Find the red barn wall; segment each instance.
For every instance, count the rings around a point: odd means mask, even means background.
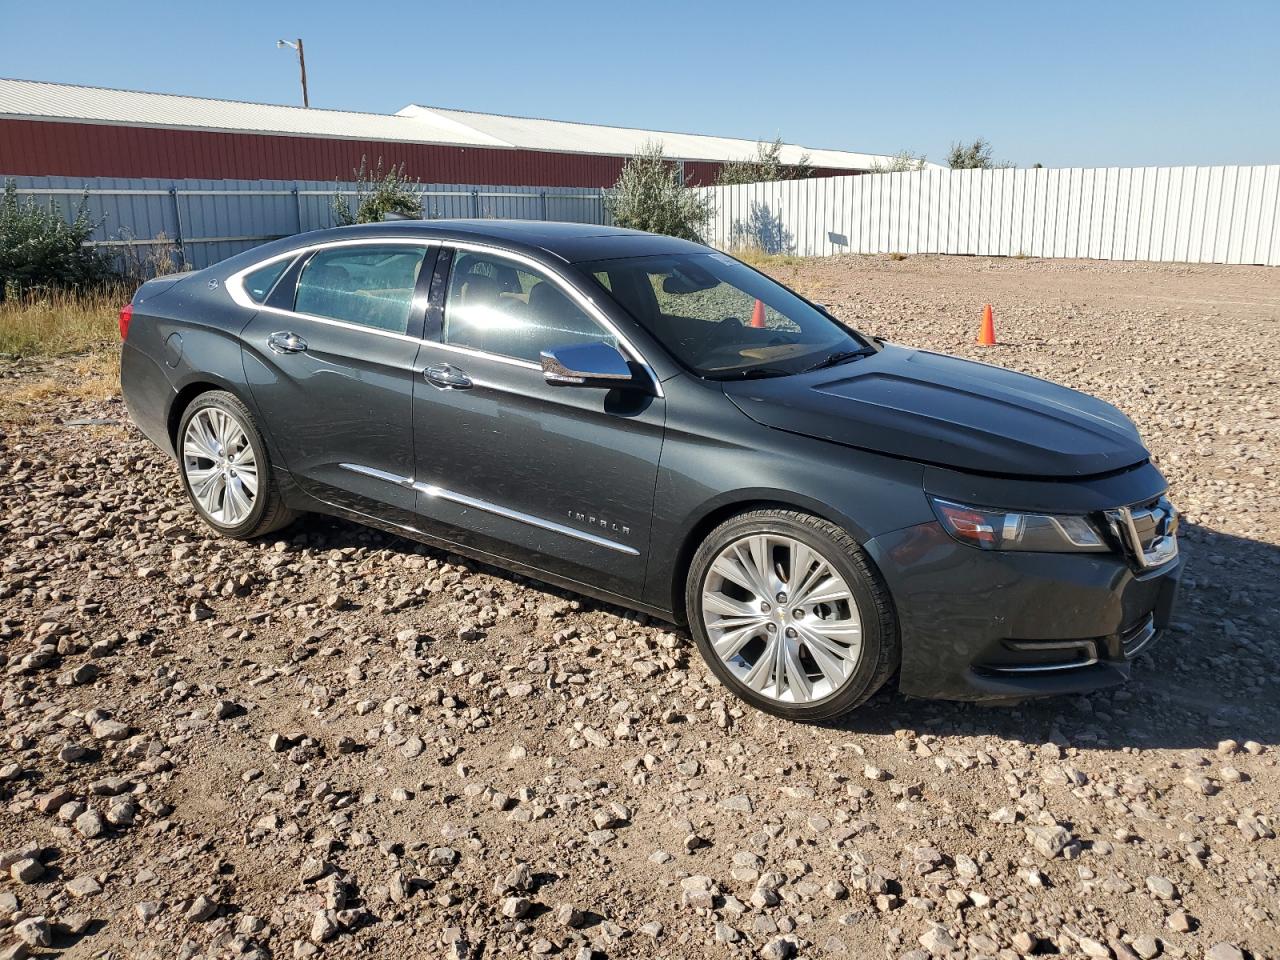
[[[135,127],[107,124],[0,119],[0,174],[22,176],[113,177],[309,180],[349,179],[364,157],[374,164],[380,156],[386,165],[404,163],[407,175],[427,183],[460,183],[542,186],[609,187],[615,183],[626,158],[505,148],[469,147],[246,133]],[[722,164],[711,161],[686,161],[686,179],[693,185],[712,185]],[[846,174],[850,171],[822,169],[814,172],[820,176]]]
[[[626,158],[503,148],[469,147],[260,134],[135,127],[104,124],[0,119],[0,174],[34,176],[318,180],[348,179],[366,155],[373,164],[380,156],[387,165],[404,163],[407,176],[431,183],[467,183],[511,185],[604,187],[614,185]],[[711,183],[719,164],[698,163],[698,182]]]

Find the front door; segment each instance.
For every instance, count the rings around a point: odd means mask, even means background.
[[[449,278],[432,306],[444,309],[438,330],[429,330],[418,359],[413,402],[419,511],[461,543],[627,596],[639,596],[644,577],[658,461],[663,436],[664,400],[642,392],[549,385],[543,378],[539,359],[542,349],[600,341],[617,344],[616,336],[594,317],[590,305],[546,269],[520,257],[462,248],[453,252],[451,269],[443,252],[438,274]]]
[[[414,459],[411,417],[415,358],[418,353],[430,271],[436,248],[424,244],[372,241],[336,244],[313,251],[279,281],[287,287],[275,291],[242,333],[244,367],[254,398],[288,470],[302,489],[321,500],[364,514],[372,514],[403,523],[414,521],[415,491],[394,479],[412,476]]]

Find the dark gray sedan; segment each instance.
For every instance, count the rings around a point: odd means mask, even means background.
[[[510,221],[413,221],[328,230],[272,242],[201,271],[146,282],[121,316],[123,390],[133,421],[177,463],[195,511],[219,534],[249,539],[283,527],[304,510],[347,517],[688,626],[710,668],[735,694],[761,709],[795,719],[826,720],[857,707],[897,672],[899,689],[915,696],[982,699],[1084,691],[1120,681],[1169,619],[1179,571],[1175,511],[1133,425],[1116,409],[1088,396],[1007,370],[882,343],[724,253],[671,238],[606,227]]]

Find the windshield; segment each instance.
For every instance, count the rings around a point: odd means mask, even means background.
[[[614,259],[579,265],[670,350],[680,363],[703,378],[720,379],[786,375],[848,359],[869,349],[869,344],[779,284],[725,254],[712,252]]]

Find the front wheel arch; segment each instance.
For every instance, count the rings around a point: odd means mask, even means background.
[[[825,507],[805,500],[797,502],[761,496],[754,498],[737,499],[714,506],[707,510],[689,527],[690,531],[682,541],[672,568],[669,592],[672,612],[677,624],[688,625],[684,610],[685,586],[692,559],[698,548],[710,533],[733,516],[751,511],[772,509],[804,512],[839,526],[847,532],[861,545],[866,542],[865,532],[860,530],[845,518]]]
[[[710,531],[695,551],[686,576],[684,605],[689,632],[709,669],[733,695],[762,711],[802,722],[830,722],[857,708],[883,686],[897,670],[901,659],[901,639],[895,603],[880,571],[858,541],[838,523],[784,504],[735,512]],[[716,649],[706,618],[692,612],[717,551],[745,537],[753,537],[761,533],[806,544],[843,579],[844,601],[854,605],[862,627],[859,634],[861,650],[852,670],[828,693],[819,693],[817,699],[789,699],[746,684],[724,661],[725,652]],[[776,627],[765,624],[781,644],[783,626],[794,639],[791,614],[778,605],[782,613],[750,614],[761,622],[772,619]],[[817,607],[793,614],[801,638],[790,643],[805,646],[805,627],[800,626],[800,617],[840,616],[834,612],[818,614]],[[714,611],[740,621],[746,611]],[[756,654],[764,664],[773,658],[768,648]],[[743,624],[736,623],[727,628],[742,637]],[[736,584],[761,583],[760,579],[739,580],[730,575]],[[760,606],[766,612],[772,604],[771,587],[764,592],[771,603]],[[757,665],[747,663],[747,669],[754,673]],[[810,693],[807,682],[801,688]],[[821,675],[830,675],[824,666]]]

